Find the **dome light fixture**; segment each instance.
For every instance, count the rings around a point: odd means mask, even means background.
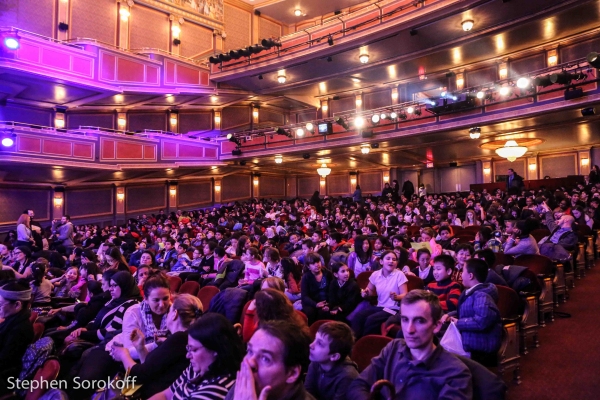
[[[469,130],[469,134],[471,139],[479,139],[479,138],[481,134],[481,129],[478,127],[474,127]]]
[[[281,164],[283,161],[282,155],[275,155],[275,158],[274,159],[276,164]]]
[[[369,59],[369,55],[367,53],[363,53],[359,55],[359,61],[363,64],[364,64],[368,63]]]
[[[277,79],[278,83],[283,84],[286,82],[287,78],[285,74],[285,71],[282,70],[278,72],[278,74]]]
[[[463,21],[461,25],[462,25],[463,31],[468,32],[466,31],[470,31],[473,27],[474,25],[474,21],[472,20],[467,20]]]
[[[361,146],[361,153],[367,155],[365,154],[369,154],[370,150],[370,146],[368,144],[364,144],[362,145]]]
[[[302,10],[300,9],[295,9],[294,11],[294,15],[298,17],[302,16],[303,14]]]
[[[528,149],[524,146],[520,146],[515,140],[508,140],[504,146],[499,148],[495,150],[499,156],[507,159],[511,162],[515,161],[517,158],[521,157],[526,153]]]
[[[322,177],[324,178],[328,176],[331,172],[331,168],[327,167],[326,163],[322,163],[320,168],[317,169],[317,173]]]

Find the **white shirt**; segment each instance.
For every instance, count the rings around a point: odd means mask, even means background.
[[[144,332],[144,323],[143,321],[144,317],[142,314],[140,305],[139,303],[133,305],[126,310],[123,319],[122,328],[122,333],[117,335],[109,342],[105,346],[105,350],[109,352],[114,342],[120,343],[129,350],[132,358],[139,361],[139,356],[136,349],[130,339],[131,334],[136,328]],[[146,343],[146,349],[150,352],[158,346],[155,342],[150,343]]]
[[[431,269],[431,266],[428,266],[425,270],[421,270],[421,269],[422,268],[418,267],[419,274],[419,277],[424,280],[427,278]]]
[[[384,278],[381,270],[375,271],[369,278],[370,283],[374,285],[376,289],[378,298],[378,307],[383,307],[398,310],[399,306],[396,301],[390,298],[390,292],[400,293],[400,287],[408,281],[404,273],[397,269]]]

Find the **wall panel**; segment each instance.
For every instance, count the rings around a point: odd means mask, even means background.
[[[180,36],[181,40],[180,49],[180,55],[191,58],[193,58],[204,52],[211,50],[213,47],[213,35],[210,29],[188,22],[181,27],[181,32]]]
[[[348,175],[344,174],[345,175],[331,175],[327,177],[327,195],[347,195],[351,192],[350,185],[350,180]]]
[[[113,206],[114,192],[112,187],[105,188],[84,189],[74,190],[67,190],[65,193],[65,206],[66,214],[69,214],[73,218],[91,217],[94,216],[109,215],[113,213]]]
[[[466,83],[465,87],[470,87],[482,85],[497,81],[497,76],[498,78],[496,65],[492,67],[489,67],[471,71],[466,72]]]
[[[286,197],[291,198],[293,198],[297,196],[297,180],[295,177],[291,177],[286,179],[286,185],[287,183],[286,192]]]
[[[0,190],[0,225],[13,225],[12,229],[16,229],[15,223],[23,211],[27,209],[32,209],[35,213],[35,219],[39,222],[47,221],[51,219],[51,214],[50,206],[52,192],[50,188],[36,189],[29,189],[2,187]]]
[[[493,173],[495,177],[508,174],[508,169],[511,168],[520,176],[525,178],[527,176],[526,171],[526,160],[523,158],[511,162],[507,160],[495,161],[493,163]],[[494,179],[494,183],[498,180]]]
[[[363,195],[367,193],[376,193],[382,191],[382,182],[383,176],[382,172],[378,171],[376,172],[371,172],[359,173],[358,178],[358,183],[361,187]]]
[[[259,25],[259,39],[269,38],[273,37],[274,38],[279,38],[282,34],[282,27],[278,24],[267,19],[263,17],[258,17]]]
[[[375,92],[367,93],[363,94],[363,110],[370,110],[383,107],[390,106],[392,102],[391,95],[391,90],[383,90]]]
[[[225,30],[227,33],[227,37],[224,42],[224,47],[226,51],[238,49],[245,47],[251,44],[251,13],[231,5],[225,3],[224,12],[224,20]]]
[[[277,176],[265,176],[260,178],[259,193],[259,197],[285,197],[286,193],[285,192],[286,185],[285,178]]]
[[[252,197],[251,186],[251,179],[250,175],[231,175],[225,176],[222,180],[222,195],[221,197],[223,202],[244,199],[248,199]]]
[[[7,106],[0,106],[0,121],[12,121],[44,126],[52,126],[53,111],[49,109],[42,109],[26,107],[24,106],[9,105]]]
[[[150,186],[132,186],[126,188],[126,213],[132,213],[141,211],[165,209],[167,205],[166,200],[167,191],[165,185],[154,185]]]
[[[131,9],[130,26],[130,49],[151,48],[155,48],[169,51],[170,26],[168,14],[137,4]]]
[[[356,110],[355,97],[345,97],[338,100],[331,100],[329,108],[332,115],[345,112],[352,111]]]
[[[0,0],[0,26],[10,27],[11,26],[49,37],[53,37],[54,1],[46,0]]]
[[[297,122],[300,123],[304,122],[313,121],[317,119],[317,112],[315,111],[307,111],[309,112],[305,112],[297,114]]]
[[[227,129],[251,123],[251,111],[249,107],[225,107],[222,111],[222,129]]]
[[[420,179],[420,183],[424,184],[424,185],[426,189],[427,193],[435,193],[436,191],[435,182],[435,178],[434,169],[430,168],[432,169],[429,169],[421,170]]]
[[[456,168],[451,167],[449,168],[441,168],[437,170],[438,180],[440,184],[439,188],[440,192],[445,193],[452,192],[456,192],[457,177],[457,173]]]
[[[130,113],[127,115],[128,121],[128,130],[133,131],[143,131],[144,129],[161,130],[167,130],[167,117],[166,113]]]
[[[518,59],[510,62],[509,67],[509,77],[515,77],[522,74],[526,74],[530,72],[545,68],[546,64],[545,54],[541,53],[539,54],[533,55],[522,59]]]
[[[187,133],[191,131],[195,131],[212,130],[212,113],[208,112],[197,112],[195,113],[180,113],[178,122],[179,124],[179,133]]]
[[[586,41],[583,41],[568,45],[559,48],[560,55],[559,62],[562,63],[579,59],[586,57],[590,52],[597,52],[600,47],[600,38],[597,37]]]
[[[556,178],[565,177],[569,175],[577,175],[577,153],[570,153],[570,154],[546,156],[542,156],[539,160],[540,166],[540,178],[547,176],[551,178]]]
[[[312,196],[315,191],[320,191],[320,177],[315,176],[313,177],[299,177],[297,182],[298,190],[298,197],[302,197],[307,198]]]
[[[110,129],[116,129],[115,118],[115,114],[112,113],[108,114],[84,114],[74,113],[72,114],[67,114],[67,122],[66,120],[67,129],[77,129],[81,126],[89,126],[105,128]]]
[[[212,202],[212,184],[209,180],[204,182],[184,183],[179,184],[178,189],[178,207],[184,207],[195,206],[203,204],[208,204]]]
[[[285,124],[285,119],[283,114],[269,110],[265,109],[261,109],[259,113],[259,123],[267,122],[271,122],[282,125]]]
[[[70,38],[92,38],[112,45],[116,44],[116,29],[118,18],[118,8],[117,3],[113,0],[71,0],[71,22],[69,26]]]

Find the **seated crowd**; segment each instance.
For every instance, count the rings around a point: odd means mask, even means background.
[[[509,286],[505,268],[495,262],[498,252],[510,255],[541,254],[567,263],[578,244],[578,234],[600,226],[600,184],[536,191],[452,194],[398,193],[396,181],[393,188],[386,184],[385,196],[363,198],[320,198],[318,192],[309,200],[261,200],[231,204],[214,209],[142,215],[119,227],[74,226],[67,215],[45,230],[34,219],[34,210],[26,210],[19,218],[16,231],[0,247],[0,395],[10,392],[7,379],[20,377],[24,354],[34,339],[33,322],[45,325],[42,341],[49,337],[60,362],[60,379],[75,382],[99,380],[125,371],[139,383],[138,397],[157,399],[369,399],[371,386],[380,379],[388,379],[401,398],[472,398],[475,390],[471,372],[473,360],[486,367],[495,367],[502,334],[497,285]],[[355,340],[369,334],[396,336],[362,373],[350,358]],[[450,323],[455,323],[470,361],[447,352],[438,343]],[[213,287],[218,293],[209,304],[203,304],[197,296],[176,290],[182,284],[198,288]],[[68,385],[65,395],[72,399],[91,398],[96,388]],[[309,327],[319,320],[329,321],[321,325],[311,339]],[[545,227],[549,233],[538,241],[531,233]],[[467,228],[473,237],[463,235]]]

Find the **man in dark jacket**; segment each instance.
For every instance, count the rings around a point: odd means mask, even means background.
[[[348,325],[340,322],[329,322],[320,326],[316,334],[315,340],[310,345],[310,363],[305,383],[305,389],[318,400],[346,400],[346,392],[352,382],[358,375],[357,365],[349,359],[354,342],[353,334]]]
[[[523,178],[516,173],[513,168],[509,168],[508,170],[507,187],[507,191],[510,192],[515,192],[520,193],[522,189],[524,186]]]
[[[442,317],[443,322],[449,319],[454,322],[461,334],[464,350],[471,353],[471,358],[485,366],[491,367],[497,365],[497,352],[501,346],[502,327],[500,313],[496,305],[498,298],[498,290],[494,284],[485,283],[488,273],[488,265],[483,259],[470,259],[464,264],[462,272],[463,284],[466,289],[460,296],[456,312],[449,313]]]

